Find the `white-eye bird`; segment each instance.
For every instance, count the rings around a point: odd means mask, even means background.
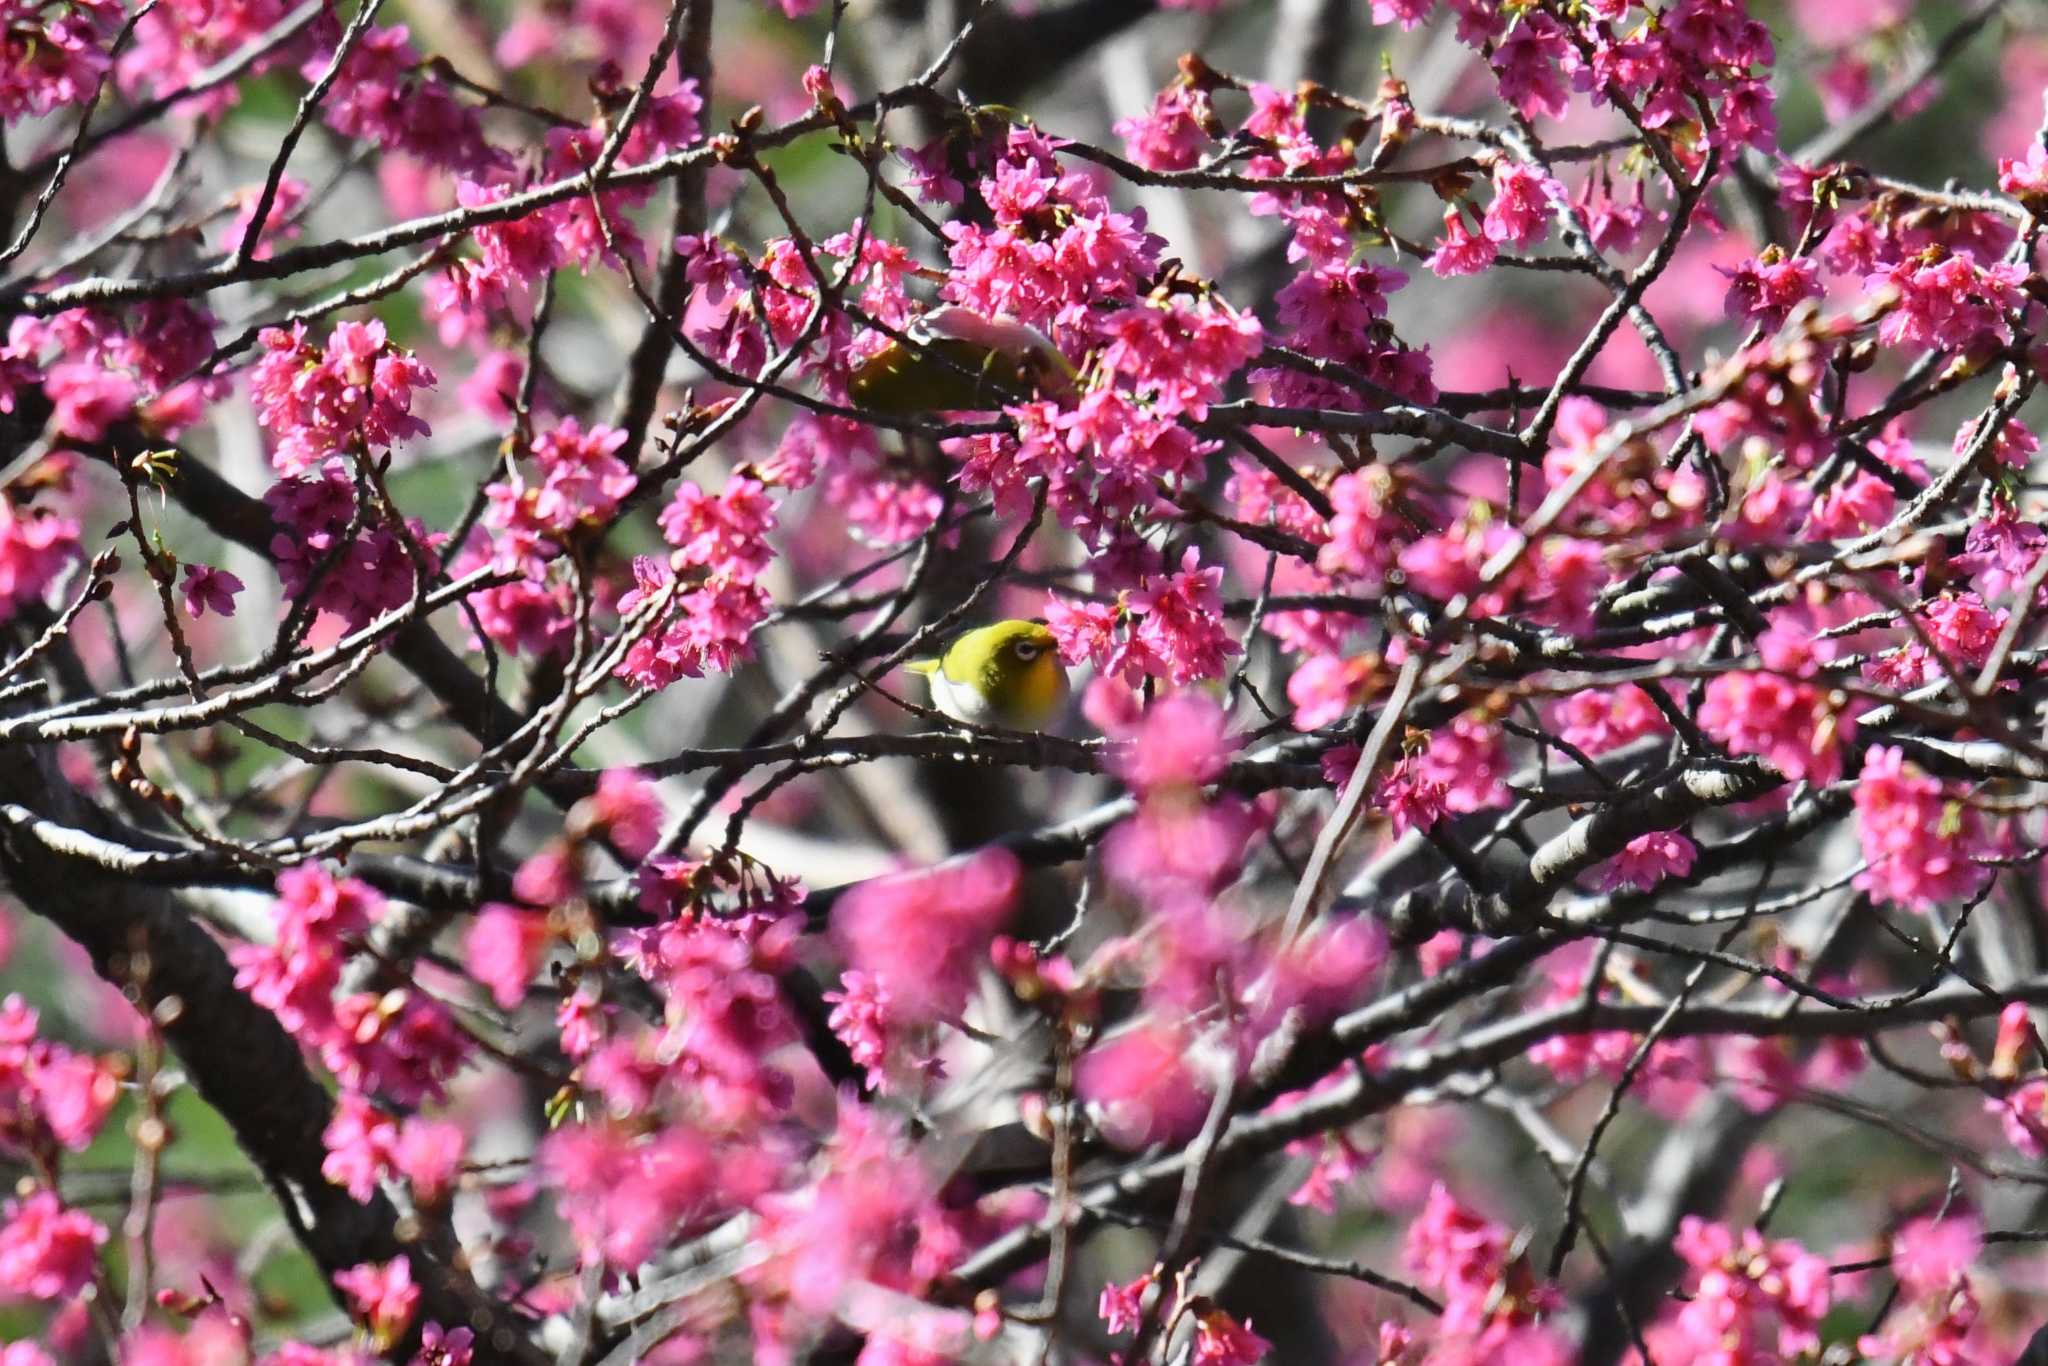
[[[849,399],[859,407],[905,417],[934,412],[989,410],[1031,398],[1035,393],[1058,392],[1073,384],[1074,370],[1059,349],[1039,329],[1007,318],[985,318],[964,307],[948,305],[921,316],[906,333],[915,347],[893,340],[860,365],[849,381]]]
[[[1029,620],[1007,620],[963,633],[937,658],[908,661],[903,667],[926,678],[934,708],[964,723],[1036,732],[1056,723],[1064,710],[1071,690],[1068,675],[1060,661],[1052,632],[1043,623]]]

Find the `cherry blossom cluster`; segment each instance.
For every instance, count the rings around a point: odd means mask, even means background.
[[[1589,0],[977,5],[907,23],[905,7],[567,0],[474,7],[0,1],[0,299],[0,886],[0,1328],[0,1366],[764,1361],[1177,1363],[2009,1362],[2048,1319],[2028,1165],[2046,1155],[2048,558],[2038,386],[2048,359],[2048,32],[2018,6]],[[1065,669],[1073,704],[1028,726],[953,718],[955,689],[1000,690]],[[964,627],[1022,617],[1049,632],[989,661],[951,652]],[[281,1202],[275,1247],[226,1198]]]
[[[307,864],[279,875],[275,938],[270,944],[238,946],[233,955],[237,986],[274,1013],[301,1044],[316,1050],[345,1088],[367,1094],[387,1094],[407,1106],[444,1095],[446,1080],[459,1069],[470,1046],[447,1011],[423,992],[406,990],[342,992],[344,967],[354,948],[384,912],[383,898],[367,885],[334,875],[319,864]],[[366,1116],[358,1115],[345,1127],[360,1132]]]

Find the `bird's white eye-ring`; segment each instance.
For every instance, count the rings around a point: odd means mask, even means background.
[[[1029,662],[1035,659],[1041,651],[1042,647],[1038,644],[1030,642],[1018,642],[1014,647],[1014,653],[1019,660]]]

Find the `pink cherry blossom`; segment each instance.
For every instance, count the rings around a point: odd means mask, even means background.
[[[446,1331],[438,1322],[430,1322],[423,1328],[420,1351],[414,1358],[412,1366],[470,1366],[475,1334],[466,1326]]]
[[[890,998],[887,988],[878,976],[858,969],[848,969],[841,977],[841,990],[824,993],[824,999],[833,1006],[828,1022],[834,1033],[846,1046],[853,1061],[864,1069],[869,1086],[883,1090],[888,1082],[887,1063],[892,1054]]]
[[[616,455],[626,438],[625,432],[600,424],[586,433],[573,417],[534,440],[532,454],[540,479],[531,485],[522,477],[491,484],[486,491],[490,501],[483,523],[499,533],[495,563],[504,570],[524,566],[532,573],[579,533],[603,526],[636,484],[636,478]]]
[[[1205,124],[1214,117],[1203,92],[1178,82],[1159,92],[1146,116],[1120,120],[1113,129],[1124,140],[1131,159],[1149,169],[1162,171],[1187,170],[1196,165],[1211,140]]]
[[[765,539],[777,524],[775,504],[760,481],[741,475],[732,480],[723,492],[714,497],[692,482],[684,482],[659,519],[664,536],[676,548],[683,564],[724,570],[749,579],[766,565],[772,553]]]
[[[1485,236],[1494,243],[1509,244],[1525,251],[1541,242],[1548,231],[1553,203],[1565,197],[1562,187],[1523,163],[1502,158],[1493,169],[1493,197],[1486,210],[1483,224]]]
[[[11,124],[28,115],[45,115],[62,106],[88,103],[94,98],[110,65],[109,54],[112,38],[121,25],[120,9],[105,0],[90,0],[57,8],[11,0],[0,17],[8,35],[0,53],[0,118]]]
[[[187,610],[195,619],[203,616],[209,610],[222,617],[232,617],[235,612],[235,597],[246,587],[237,576],[227,571],[197,564],[186,564],[185,581],[182,589]]]
[[[1413,29],[1427,18],[1434,4],[1434,0],[1373,0],[1372,17],[1374,23],[1381,25],[1398,22],[1403,29]]]
[[[1809,641],[1783,629],[1764,636],[1758,649],[1773,672],[1734,672],[1711,680],[1698,720],[1704,730],[1738,754],[1756,754],[1790,778],[1830,782],[1840,773],[1840,741],[1854,728],[1851,718],[1843,714],[1819,687],[1801,680],[1815,668],[1815,655]]]
[[[415,390],[434,386],[435,373],[409,353],[391,346],[382,322],[337,323],[324,346],[313,346],[302,323],[289,330],[267,328],[258,339],[265,352],[252,371],[252,391],[261,424],[278,438],[272,461],[283,474],[300,475],[334,454],[366,454],[428,432],[428,426],[410,412]]]
[[[1178,685],[1221,676],[1227,658],[1242,653],[1241,647],[1228,636],[1221,617],[1220,567],[1201,568],[1197,552],[1191,548],[1184,555],[1178,572],[1148,581],[1125,600],[1137,623],[1123,649],[1111,659],[1110,667],[1136,668],[1163,676]]]
[[[458,387],[457,397],[465,408],[482,413],[494,421],[507,422],[511,419],[524,380],[525,360],[517,354],[506,350],[492,350],[482,357],[468,378]]]
[[[346,57],[336,84],[341,96],[321,111],[328,125],[345,136],[363,138],[385,147],[404,150],[427,161],[473,175],[501,167],[507,158],[485,140],[476,111],[456,100],[448,88],[424,73],[406,25],[370,28]],[[306,65],[313,78],[326,63],[324,57]]]
[[[1907,691],[1947,678],[1951,671],[1964,670],[1972,677],[1986,664],[2009,615],[2004,609],[1990,609],[1974,592],[1941,595],[1925,605],[1921,618],[1921,632],[1906,644],[1871,661],[1865,668],[1866,677],[1885,686]]]
[[[1865,288],[1894,290],[1900,303],[1880,324],[1879,338],[1892,345],[1914,343],[1961,350],[1983,341],[2011,339],[2008,315],[2020,305],[2020,269],[2001,263],[1983,267],[1968,255],[1939,255],[1932,262],[1916,256],[1870,274]]]
[[[770,1257],[742,1276],[745,1283],[760,1297],[785,1300],[793,1318],[782,1326],[787,1332],[831,1313],[861,1281],[915,1294],[946,1272],[960,1245],[961,1223],[936,1200],[936,1183],[893,1123],[880,1113],[856,1109],[842,1101],[834,1135],[799,1184],[757,1200]],[[756,1322],[756,1331],[772,1342],[782,1340],[774,1325]]]
[[[1948,1290],[1966,1274],[1983,1250],[1982,1230],[1979,1221],[1968,1213],[1944,1219],[1922,1218],[1911,1220],[1893,1236],[1892,1268],[1905,1292],[1914,1296],[1936,1295]]]
[[[1201,567],[1197,550],[1191,548],[1183,554],[1179,572],[1144,576],[1136,590],[1123,593],[1117,606],[1051,599],[1046,606],[1047,618],[1063,657],[1071,663],[1086,661],[1133,681],[1149,674],[1182,686],[1222,675],[1227,659],[1243,652],[1224,626],[1219,586],[1224,571],[1219,567]]]
[[[83,443],[102,441],[112,427],[131,418],[140,395],[134,381],[127,376],[104,368],[93,361],[65,361],[51,367],[43,383],[55,406],[51,425],[62,435]]]
[[[1442,1330],[1450,1337],[1489,1340],[1558,1306],[1560,1299],[1555,1288],[1536,1281],[1526,1264],[1509,1259],[1514,1239],[1510,1230],[1461,1205],[1441,1182],[1432,1187],[1423,1213],[1409,1228],[1403,1256],[1422,1282],[1443,1300]]]
[[[718,1174],[704,1140],[679,1128],[640,1141],[610,1124],[568,1126],[551,1135],[543,1149],[543,1165],[550,1179],[563,1191],[562,1210],[586,1256],[619,1269],[631,1269],[645,1260],[663,1234],[675,1226],[701,1214],[716,1187]]]
[[[1022,872],[1013,856],[997,847],[936,868],[864,884],[835,905],[832,930],[852,965],[885,983],[894,1011],[904,1020],[930,1020],[956,1014],[965,1001],[989,940],[1009,914]]]
[[[1103,1321],[1105,1331],[1113,1335],[1128,1332],[1136,1328],[1141,1319],[1143,1298],[1156,1283],[1156,1279],[1150,1272],[1126,1284],[1106,1283],[1099,1298],[1098,1315]]]
[[[322,1061],[346,1087],[387,1094],[406,1105],[445,1098],[447,1082],[468,1061],[475,1044],[445,1007],[416,991],[398,990],[386,993],[365,992],[343,997],[335,1003],[335,1028],[319,1042]]]
[[[28,1099],[52,1138],[71,1151],[84,1151],[98,1134],[121,1093],[116,1075],[106,1061],[55,1044],[32,1047],[27,1060]]]
[[[1465,813],[1491,805],[1504,795],[1505,757],[1499,728],[1469,712],[1454,719],[1448,727],[1431,736],[1427,749],[1397,761],[1382,780],[1375,803],[1393,816],[1397,829],[1428,827],[1445,812]]]
[[[1472,232],[1461,207],[1453,205],[1444,210],[1444,236],[1425,263],[1436,275],[1447,278],[1480,274],[1493,266],[1498,253],[1498,245],[1490,235]]]
[[[1317,655],[1310,658],[1290,675],[1287,686],[1287,698],[1295,707],[1293,722],[1296,729],[1305,731],[1318,729],[1336,722],[1384,679],[1380,661],[1374,655],[1343,659],[1328,655]]]
[[[83,558],[80,525],[75,520],[47,509],[19,507],[12,498],[0,497],[0,614],[10,617],[37,601],[74,561]]]
[[[1571,58],[1571,49],[1559,26],[1545,15],[1529,23],[1519,24],[1494,51],[1493,64],[1501,96],[1527,118],[1545,117],[1560,118],[1567,112],[1567,85],[1561,69]]]
[[[590,829],[606,836],[628,859],[637,862],[647,857],[659,839],[665,811],[653,784],[631,769],[610,769],[601,774],[596,792],[574,810]]]
[[[334,1274],[335,1285],[347,1296],[354,1313],[368,1325],[373,1339],[386,1346],[395,1341],[411,1322],[420,1298],[420,1290],[413,1278],[409,1258],[401,1256],[381,1265],[364,1263]]]
[[[2048,150],[2037,141],[2029,143],[2025,158],[1999,157],[1998,162],[1999,188],[2005,192],[2024,199],[2040,197],[2048,193]]]
[[[352,944],[384,910],[383,897],[355,879],[337,878],[321,864],[305,864],[277,875],[276,936],[271,945],[241,945],[230,954],[237,969],[235,985],[278,1016],[281,1023],[304,1042],[316,1045],[336,1028],[333,997]]]
[[[1769,328],[1783,323],[1793,307],[1804,300],[1821,296],[1816,263],[1809,259],[1769,253],[1743,261],[1735,269],[1722,271],[1731,281],[1724,309],[1731,318],[1751,320]]]
[[[1392,471],[1377,465],[1361,471],[1343,474],[1333,482],[1328,493],[1336,514],[1329,520],[1328,541],[1317,555],[1317,566],[1329,574],[1356,576],[1368,587],[1376,587],[1396,564],[1401,543],[1413,534],[1395,507],[1401,486]]]
[[[1226,718],[1214,701],[1198,693],[1178,693],[1160,700],[1146,711],[1135,732],[1121,744],[1115,764],[1118,774],[1141,795],[1163,788],[1198,787],[1216,778],[1235,746],[1226,733]]]
[[[1203,1086],[1186,1059],[1186,1040],[1179,1031],[1164,1025],[1146,1024],[1096,1043],[1076,1066],[1076,1092],[1101,1110],[1100,1121],[1106,1135],[1125,1148],[1138,1149],[1155,1142],[1188,1137],[1198,1129],[1209,1104]]]
[[[417,574],[404,537],[387,524],[378,524],[371,512],[369,524],[358,526],[358,515],[364,511],[356,484],[342,461],[334,458],[299,477],[280,480],[263,496],[278,527],[269,547],[286,596],[337,616],[352,628],[360,628],[381,613],[396,609],[412,599]],[[405,531],[432,571],[436,560],[423,524],[408,521]]]
[[[403,1124],[392,1158],[393,1169],[411,1186],[414,1198],[424,1205],[432,1206],[443,1203],[453,1188],[463,1160],[468,1138],[460,1124],[414,1116]]]
[[[792,952],[803,922],[798,917],[766,908],[725,919],[709,917],[681,918],[622,941],[619,947],[645,977],[661,986],[665,997],[663,1048],[695,1079],[708,1109],[723,1116],[756,1120],[783,1111],[789,1102],[789,1078],[770,1056],[797,1037],[797,1021],[783,997],[779,979],[792,968]]]
[[[1657,832],[1635,838],[1618,854],[1604,864],[1597,877],[1602,890],[1628,889],[1645,892],[1668,876],[1683,876],[1690,871],[1698,854],[1697,846],[1687,836],[1674,832]]]
[[[1753,1357],[1774,1351],[1789,1356],[1818,1349],[1820,1325],[1832,1302],[1828,1263],[1791,1240],[1767,1240],[1752,1228],[1738,1234],[1726,1226],[1689,1215],[1683,1219],[1674,1246],[1687,1265],[1687,1282],[1694,1298],[1668,1316],[1666,1330],[1651,1339],[1653,1348],[1661,1342],[1666,1350],[1737,1352]]]
[[[1886,901],[1924,912],[1940,903],[1970,898],[1985,884],[1991,873],[1973,860],[1996,851],[1988,821],[1965,799],[1966,795],[1908,763],[1901,748],[1874,745],[1865,753],[1863,770],[1855,791],[1858,833],[1867,867],[1857,875],[1856,884]]]
[[[1811,500],[1811,513],[1807,520],[1808,533],[1848,540],[1889,524],[1898,498],[1891,485],[1876,475],[1860,471],[1832,485],[1818,497]]]
[[[726,672],[752,655],[752,632],[768,616],[770,605],[765,591],[748,579],[715,574],[696,588],[678,589],[668,568],[644,555],[633,562],[635,587],[618,600],[618,611],[627,617],[639,610],[658,612],[666,624],[635,642],[618,668],[619,675],[644,688],[661,689],[685,677],[700,677],[707,672]]]
[[[1190,1366],[1251,1366],[1267,1357],[1273,1344],[1252,1331],[1249,1319],[1242,1324],[1221,1309],[1212,1309],[1197,1316]]]
[[[109,1239],[107,1230],[83,1211],[65,1209],[54,1194],[40,1190],[21,1199],[13,1199],[0,1206],[0,1293],[48,1301],[72,1296],[91,1282],[97,1268],[97,1249]]]
[[[550,937],[545,917],[504,903],[492,903],[480,908],[464,937],[466,964],[471,975],[490,990],[500,1009],[511,1009],[524,1000]]]
[[[1287,345],[1312,357],[1345,364],[1376,385],[1412,402],[1431,402],[1437,397],[1427,353],[1401,345],[1384,322],[1388,311],[1387,294],[1406,285],[1408,277],[1400,271],[1361,263],[1340,268],[1316,267],[1302,273],[1280,291],[1275,302]],[[1381,405],[1336,380],[1305,375],[1294,369],[1254,370],[1252,379],[1266,383],[1274,403],[1354,409]]]
[[[395,1119],[355,1092],[344,1091],[337,1099],[335,1112],[321,1138],[328,1151],[322,1165],[322,1175],[334,1184],[341,1186],[358,1202],[366,1202],[376,1193],[378,1181],[389,1172],[400,1134]]]

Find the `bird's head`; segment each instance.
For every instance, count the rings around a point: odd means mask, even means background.
[[[950,647],[941,665],[948,680],[978,692],[989,705],[991,718],[1012,729],[1038,730],[1056,722],[1067,701],[1070,681],[1060,660],[1054,635],[1043,622],[1022,619],[1004,621],[966,633]]]

